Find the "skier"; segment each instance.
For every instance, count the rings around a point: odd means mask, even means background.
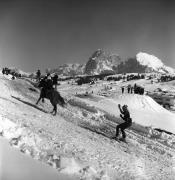
[[[126,142],[126,135],[124,130],[132,125],[132,119],[130,118],[130,114],[127,107],[129,106],[126,105],[122,106],[122,109],[121,107],[120,103],[118,106],[121,113],[120,116],[125,122],[118,125],[117,124],[116,131],[116,136],[112,138],[118,140],[119,132],[119,128],[121,130],[122,134],[122,138],[119,139],[120,140],[124,142]]]

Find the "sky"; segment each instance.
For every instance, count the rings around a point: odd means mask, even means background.
[[[0,67],[16,67],[28,72],[35,72],[39,67],[43,72],[47,68],[54,68],[66,63],[78,63],[82,64],[87,62],[89,58],[95,50],[102,49],[108,52],[119,55],[124,60],[129,57],[133,57],[140,51],[155,55],[163,61],[167,65],[175,68],[175,1],[171,0],[41,0],[0,0]]]

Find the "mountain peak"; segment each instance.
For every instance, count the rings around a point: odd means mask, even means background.
[[[152,70],[150,71],[155,71],[161,73],[169,73],[174,74],[175,72],[175,70],[172,68],[165,65],[164,64],[160,59],[153,55],[151,55],[147,53],[143,52],[139,52],[136,56],[137,61],[141,64],[141,65],[146,66]]]
[[[86,64],[85,69],[85,73],[88,74],[93,74],[110,73],[114,73],[114,67],[116,67],[121,63],[121,59],[119,55],[115,54],[112,54],[104,51],[100,49],[99,49],[95,51],[89,59],[89,60]]]
[[[148,54],[144,52],[139,52],[136,56],[137,59],[141,64],[152,68],[155,69],[162,67],[164,65],[161,60],[156,57],[156,56]]]

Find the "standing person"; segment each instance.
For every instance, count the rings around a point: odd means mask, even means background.
[[[120,103],[118,106],[121,114],[120,115],[120,116],[125,122],[118,125],[117,124],[116,131],[116,136],[112,138],[114,139],[118,139],[118,138],[119,134],[119,129],[121,130],[122,134],[122,138],[119,139],[120,140],[126,142],[126,135],[124,130],[132,125],[132,119],[130,118],[130,114],[127,107],[129,106],[126,105],[122,106],[122,109]]]
[[[130,92],[131,86],[129,84],[127,88],[128,88],[128,95]]]
[[[124,92],[124,86],[121,87],[122,91],[122,95]]]
[[[3,67],[2,72],[3,76],[5,73],[5,69]]]
[[[56,74],[55,74],[52,80],[53,80],[54,89],[57,90],[57,86],[58,82],[57,84],[58,79],[58,75]]]
[[[39,69],[38,69],[36,73],[37,76],[36,77],[38,81],[40,81],[41,75],[41,73]]]
[[[135,82],[134,87],[134,94],[138,93],[137,92],[137,84]]]

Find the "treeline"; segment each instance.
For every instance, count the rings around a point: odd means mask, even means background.
[[[124,74],[125,75],[111,76],[107,77],[107,81],[115,80],[113,81],[126,80],[126,81],[133,80],[144,79],[145,77],[145,75],[143,74],[139,74],[135,75],[133,74],[128,75]]]
[[[76,82],[79,86],[80,85],[88,83],[93,83],[98,80],[104,80],[105,77],[110,75],[112,74],[101,74],[97,75],[93,75],[83,76],[84,77],[80,76],[75,77],[77,78]]]

